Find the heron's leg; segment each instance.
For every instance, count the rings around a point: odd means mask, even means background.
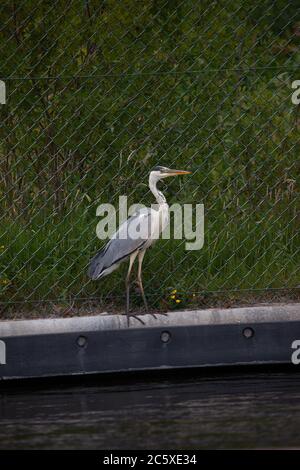
[[[137,280],[142,296],[145,307],[147,313],[149,313],[149,310],[147,300],[144,291],[142,280],[142,265],[143,259],[145,255],[145,249],[144,251],[140,251],[138,255],[138,271]],[[155,314],[151,313],[150,314],[155,318],[156,318]]]
[[[142,323],[143,324],[145,324],[138,316],[134,315],[130,315],[129,311],[130,303],[130,276],[135,259],[137,255],[137,251],[130,256],[128,273],[127,274],[125,283],[126,285],[126,308],[127,322],[129,327],[129,317],[132,316]]]
[[[142,263],[146,252],[145,250],[138,253],[138,271],[137,282],[139,286],[142,296],[146,311],[148,313],[154,317],[156,320],[156,314],[149,312],[149,310],[147,300],[144,291],[142,280]],[[164,316],[168,316],[167,313],[162,312],[156,313]]]
[[[137,281],[141,292],[145,307],[146,311],[148,312],[149,309],[148,308],[147,300],[145,296],[144,290],[142,282],[142,264],[145,253],[145,251],[140,251],[138,254],[138,268]]]
[[[125,284],[126,286],[126,311],[127,317],[129,313],[130,295],[130,277],[132,269],[135,259],[137,255],[137,251],[130,256],[128,272],[127,273]]]

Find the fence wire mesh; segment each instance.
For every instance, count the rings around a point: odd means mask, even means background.
[[[156,309],[232,301],[237,294],[244,301],[253,293],[261,299],[274,298],[280,292],[297,298],[299,286],[299,106],[291,100],[293,80],[300,79],[300,9],[296,1],[198,0],[102,0],[2,1],[0,34],[1,80],[6,84],[7,104],[1,105],[0,178],[0,296],[1,306],[22,308],[26,304],[50,303],[59,305],[77,300],[119,304],[123,301],[125,267],[99,282],[89,281],[86,272],[90,257],[105,244],[96,238],[96,208],[100,202],[118,204],[119,195],[127,195],[130,202],[153,203],[147,184],[149,169],[158,164],[192,170],[192,177],[168,182],[164,189],[168,202],[205,204],[205,242],[200,251],[185,251],[185,240],[161,240],[147,253],[144,264],[144,286],[151,305]]]

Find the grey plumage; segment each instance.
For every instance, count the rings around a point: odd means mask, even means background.
[[[93,280],[99,279],[117,269],[120,263],[127,260],[134,251],[142,249],[147,241],[147,234],[151,229],[151,221],[150,219],[151,209],[143,209],[137,212],[122,224],[112,238],[103,249],[98,252],[91,260],[88,271],[88,276]],[[133,232],[137,232],[141,230],[141,236],[132,237]]]
[[[142,323],[145,323],[137,316],[129,313],[130,285],[130,276],[135,259],[138,259],[137,282],[140,289],[143,299],[146,311],[148,311],[148,306],[144,291],[142,280],[142,263],[147,248],[157,240],[167,225],[169,220],[169,207],[163,194],[157,188],[158,181],[167,177],[191,173],[189,171],[179,170],[174,170],[161,166],[157,166],[150,172],[149,179],[149,187],[156,200],[157,205],[157,209],[143,208],[137,212],[122,224],[104,248],[93,257],[90,263],[88,271],[88,276],[94,280],[99,279],[112,272],[124,261],[129,259],[129,267],[126,278],[126,311],[128,324],[129,326],[129,317],[133,316]],[[155,314],[151,313],[155,318]]]

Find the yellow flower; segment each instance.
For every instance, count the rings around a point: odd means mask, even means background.
[[[171,295],[170,297],[171,299],[175,299],[177,297],[175,295]]]
[[[176,303],[180,303],[181,301],[182,300],[178,299],[177,298]]]
[[[176,294],[177,292],[177,290],[175,289],[170,293],[172,294]]]
[[[0,249],[2,249],[2,251],[5,247],[3,244],[1,247],[0,245]]]

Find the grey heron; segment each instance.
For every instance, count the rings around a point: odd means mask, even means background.
[[[167,177],[179,175],[190,174],[190,171],[170,169],[162,166],[157,166],[149,173],[149,187],[156,200],[157,204],[155,208],[144,208],[137,211],[122,224],[103,249],[94,256],[89,264],[88,275],[92,280],[97,280],[109,274],[113,271],[118,268],[121,263],[129,259],[129,267],[126,278],[126,313],[129,326],[129,317],[133,316],[143,323],[145,323],[135,315],[130,315],[129,309],[130,297],[130,276],[135,259],[138,258],[138,264],[137,283],[141,292],[146,311],[148,312],[148,306],[142,282],[142,265],[145,253],[148,247],[156,241],[169,222],[169,207],[163,194],[157,187],[157,183],[161,180]]]

